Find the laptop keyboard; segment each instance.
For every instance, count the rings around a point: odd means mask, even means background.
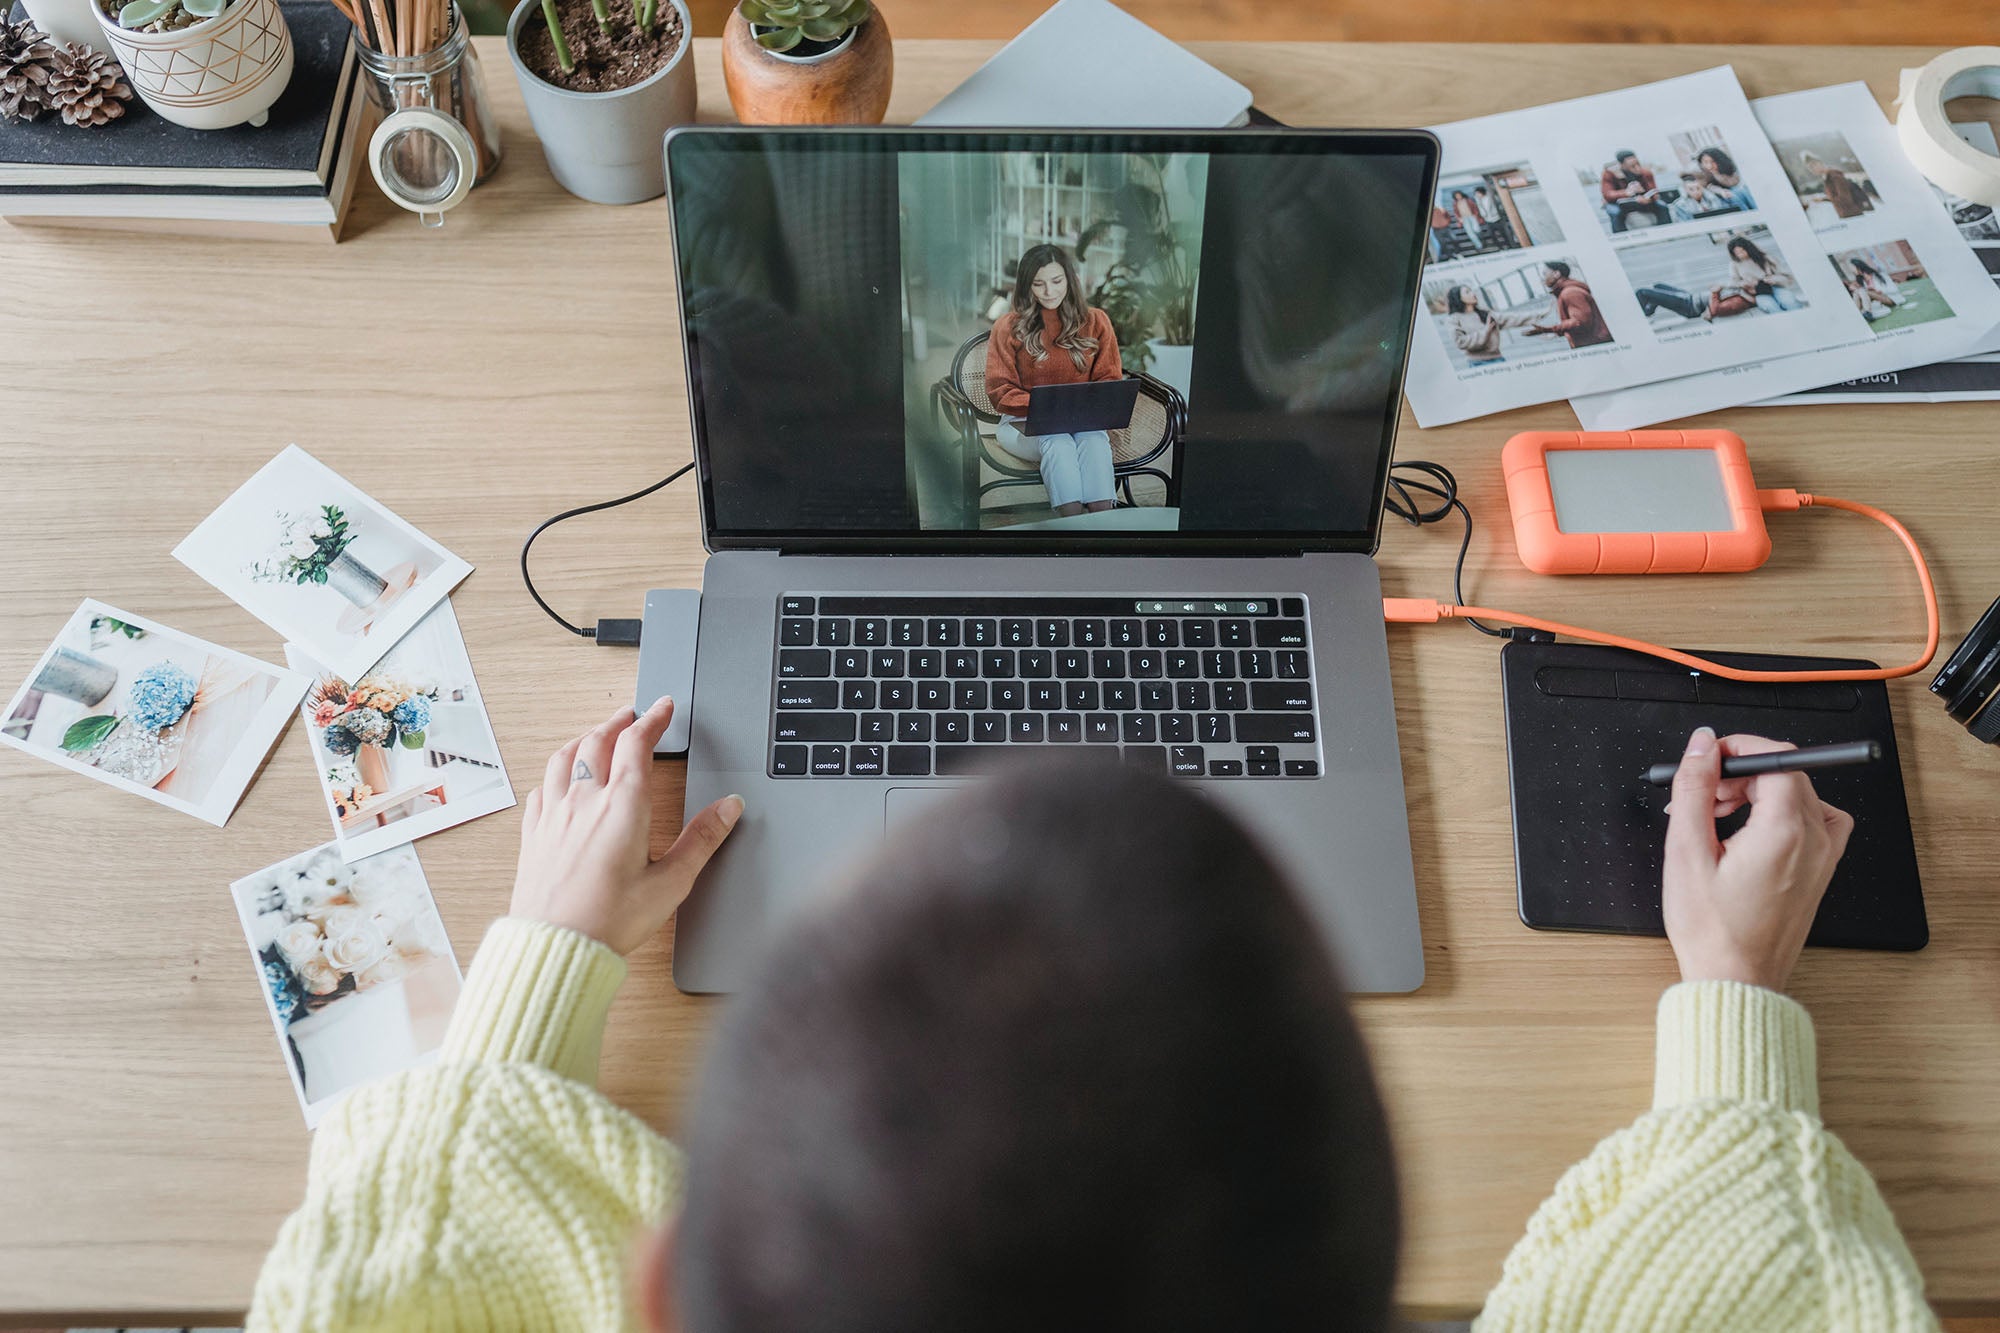
[[[775,703],[768,772],[774,777],[865,779],[973,775],[993,759],[1031,747],[1052,746],[1191,778],[1316,778],[1322,770],[1307,613],[1301,597],[1137,600],[1117,597],[823,596],[788,594],[778,600]]]

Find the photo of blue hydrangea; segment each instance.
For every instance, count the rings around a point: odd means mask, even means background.
[[[179,722],[197,700],[198,682],[191,673],[170,660],[145,669],[136,676],[128,692],[129,716],[136,725],[147,731],[161,731]]]

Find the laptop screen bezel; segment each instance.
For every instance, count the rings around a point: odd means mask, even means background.
[[[893,127],[787,128],[705,125],[676,127],[667,134],[664,147],[678,319],[689,410],[704,548],[710,552],[753,549],[788,553],[1067,554],[1243,554],[1266,555],[1308,552],[1375,552],[1383,529],[1383,505],[1402,411],[1402,386],[1417,328],[1430,207],[1438,176],[1440,149],[1437,137],[1423,130],[1263,128],[1054,130],[1046,129]],[[1412,301],[1393,393],[1388,395],[1366,530],[1331,532],[1130,532],[1064,535],[1045,533],[1010,535],[1003,531],[729,530],[717,521],[698,341],[691,334],[683,292],[687,283],[673,199],[673,162],[676,146],[695,139],[733,151],[758,152],[787,140],[820,143],[833,138],[894,154],[910,151],[952,151],[955,145],[976,143],[984,151],[1112,151],[1250,153],[1279,140],[1292,152],[1302,143],[1322,143],[1330,153],[1358,156],[1422,156],[1425,182],[1414,203],[1406,280]],[[906,447],[900,428],[892,446]]]

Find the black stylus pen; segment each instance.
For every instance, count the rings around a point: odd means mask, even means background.
[[[1808,747],[1784,751],[1725,757],[1721,767],[1721,776],[1726,779],[1866,763],[1880,760],[1882,752],[1880,742],[1865,740]],[[1681,761],[1652,764],[1645,774],[1646,781],[1659,786],[1671,786]]]

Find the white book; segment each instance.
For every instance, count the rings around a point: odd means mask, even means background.
[[[1226,128],[1248,123],[1252,91],[1106,0],[1059,0],[915,123],[920,125],[1079,128]]]

